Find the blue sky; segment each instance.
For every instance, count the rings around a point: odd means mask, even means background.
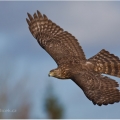
[[[60,26],[66,31],[68,31],[77,38],[84,51],[87,58],[88,58],[98,53],[101,49],[105,49],[114,54],[120,57],[120,2],[71,2],[46,2],[48,1],[43,2],[39,1],[35,2],[31,1],[32,2],[0,2],[0,65],[0,74],[1,78],[0,83],[1,94],[5,92],[7,94],[6,105],[0,104],[4,108],[17,109],[22,103],[24,101],[31,105],[30,118],[34,118],[38,117],[45,118],[46,115],[43,106],[44,99],[46,91],[46,88],[49,82],[53,84],[55,94],[56,94],[60,101],[65,107],[65,118],[103,118],[120,118],[120,103],[118,103],[111,105],[99,107],[100,106],[94,106],[91,101],[89,101],[78,86],[70,80],[65,81],[54,78],[49,78],[48,74],[50,70],[57,67],[56,63],[54,61],[38,44],[29,31],[28,26],[26,22],[27,12],[32,14],[38,10],[43,14],[46,14],[48,18]],[[11,117],[11,114],[7,113],[4,113],[6,118]],[[115,77],[111,77],[116,80],[120,83],[120,79]]]

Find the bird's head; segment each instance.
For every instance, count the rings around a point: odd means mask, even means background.
[[[48,76],[51,77],[61,78],[62,77],[61,74],[61,69],[59,68],[55,69],[54,69],[49,72]]]

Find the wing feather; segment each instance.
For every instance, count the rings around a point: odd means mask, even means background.
[[[80,74],[74,75],[73,79],[72,79],[83,91],[88,99],[92,101],[94,105],[95,104],[96,106],[96,104],[100,106],[103,105],[114,104],[112,103],[119,102],[120,100],[120,91],[116,88],[119,87],[119,84],[114,80],[110,78],[105,76],[106,77],[99,75],[101,74],[98,74],[90,72],[82,71]]]
[[[33,18],[28,12],[28,15],[29,19],[26,19],[29,26],[29,29],[31,33],[37,40],[41,47],[47,51],[56,62],[59,65],[63,63],[64,62],[69,62],[71,61],[70,58],[74,60],[75,59],[77,58],[77,60],[86,60],[84,53],[81,46],[79,44],[76,38],[66,31],[64,31],[61,27],[57,25],[47,18],[47,16],[43,14],[43,17],[42,15],[38,10],[36,15],[36,13],[34,13]]]

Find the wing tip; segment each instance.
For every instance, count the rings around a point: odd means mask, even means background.
[[[34,19],[33,18],[31,14],[29,13],[27,13],[28,17],[30,21]]]
[[[33,15],[34,18],[38,18],[37,14],[35,12]]]
[[[29,26],[30,24],[30,22],[28,18],[26,18],[26,20],[28,24]]]
[[[38,17],[42,17],[42,15],[38,9],[37,12]]]

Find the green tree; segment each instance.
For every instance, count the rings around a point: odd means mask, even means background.
[[[50,84],[49,83],[47,90],[47,97],[45,99],[45,109],[48,115],[48,118],[51,119],[62,119],[63,117],[64,111],[63,107],[60,103],[57,97],[54,95],[53,90],[53,86]]]

